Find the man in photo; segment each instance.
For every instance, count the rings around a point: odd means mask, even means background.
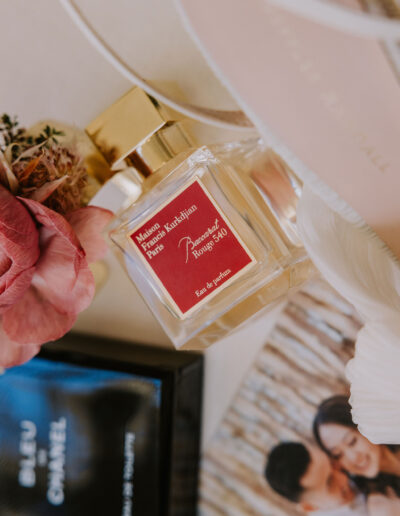
[[[279,494],[299,506],[303,511],[322,516],[368,516],[365,498],[356,492],[347,475],[334,467],[329,459],[321,450],[316,447],[297,442],[285,442],[279,444],[270,452],[265,472],[266,478],[271,488]]]

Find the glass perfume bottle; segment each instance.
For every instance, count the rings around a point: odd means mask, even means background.
[[[224,336],[266,306],[270,306],[309,277],[312,266],[295,231],[295,226],[279,208],[279,201],[259,181],[258,175],[265,175],[265,163],[271,163],[271,156],[263,152],[262,144],[256,140],[243,144],[195,148],[182,122],[178,120],[175,113],[148,96],[138,88],[134,88],[89,125],[86,131],[102,152],[114,170],[125,164],[141,192],[134,203],[116,216],[109,229],[109,234],[121,263],[177,348],[203,348]],[[286,179],[290,202],[295,203],[297,193],[292,182]],[[282,171],[276,171],[274,182],[281,186]],[[273,181],[270,174],[269,182],[273,191]],[[268,169],[277,169],[271,164]]]

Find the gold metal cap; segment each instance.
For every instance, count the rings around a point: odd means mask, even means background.
[[[192,139],[185,128],[181,115],[155,100],[138,87],[134,87],[87,126],[86,131],[92,140],[102,153],[109,164],[112,170],[118,170],[127,165],[132,165],[146,176],[155,171],[172,158],[193,145]]]

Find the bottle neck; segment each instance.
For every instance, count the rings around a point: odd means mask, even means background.
[[[167,124],[141,144],[137,146],[131,154],[129,154],[126,160],[128,164],[134,167],[145,179],[158,171],[165,165],[183,152],[194,147],[194,142],[187,130],[185,126],[185,122],[174,122],[176,123]]]

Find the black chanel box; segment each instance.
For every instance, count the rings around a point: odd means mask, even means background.
[[[198,354],[172,351],[84,335],[70,334],[61,340],[45,346],[37,357],[26,364],[6,371],[0,378],[0,515],[5,516],[67,515],[80,516],[112,516],[195,515],[197,498],[203,365],[202,357]]]

